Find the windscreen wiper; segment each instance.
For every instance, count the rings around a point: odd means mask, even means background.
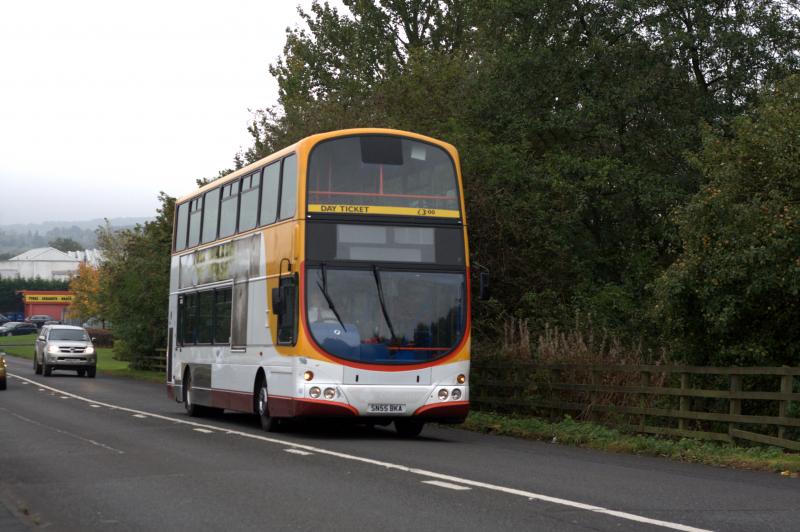
[[[320,267],[322,279],[322,284],[317,280],[317,285],[324,297],[330,309],[333,313],[345,332],[347,332],[344,324],[339,314],[334,305],[330,296],[327,291],[327,282],[326,267],[325,263],[321,263]]]
[[[397,338],[390,319],[388,313],[385,303],[380,275],[377,266],[373,264],[373,273],[376,283],[380,304],[382,312],[391,334],[391,340],[393,341]]]

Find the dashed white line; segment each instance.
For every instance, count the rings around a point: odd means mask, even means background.
[[[431,480],[427,481],[421,481],[423,483],[436,486],[453,490],[461,491],[466,490],[471,490],[471,488],[467,486],[441,481],[435,480]]]
[[[147,416],[142,414],[133,414],[132,418],[133,417],[141,419],[147,418]]]
[[[101,408],[101,406],[96,404],[90,404],[89,406],[93,408]]]
[[[212,432],[221,430],[228,434],[271,443],[306,451],[372,465],[438,480],[484,489],[553,504],[611,516],[630,521],[686,532],[712,532],[708,530],[668,521],[659,520],[629,513],[537,493],[453,476],[436,472],[348,454],[312,446],[236,430],[221,429],[215,426],[138,410],[98,401],[43,385],[40,386],[69,396],[75,399],[104,406],[126,412],[146,415],[153,418],[194,427],[199,432]],[[37,384],[39,383],[14,374],[9,374],[11,377]]]
[[[200,433],[209,434],[214,432],[213,430],[209,430],[204,428],[194,428],[193,430]]]
[[[25,422],[65,435],[90,444],[107,450],[117,454],[125,454],[123,451],[102,443],[95,440],[89,439],[65,430],[39,422],[12,412],[4,408],[0,407],[0,410],[7,412],[12,416]]]
[[[299,449],[290,448],[288,449],[284,449],[285,452],[298,455],[305,456],[312,455],[313,453]]]

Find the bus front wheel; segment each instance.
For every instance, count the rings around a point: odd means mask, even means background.
[[[266,432],[278,432],[281,427],[281,420],[270,416],[269,411],[267,384],[265,379],[261,378],[256,397],[256,412],[260,419],[262,427]]]
[[[395,429],[399,436],[409,438],[418,436],[421,432],[424,426],[424,422],[413,419],[398,419],[394,421]]]

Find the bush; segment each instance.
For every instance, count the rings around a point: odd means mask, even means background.
[[[93,344],[97,347],[113,347],[114,343],[114,340],[112,332],[106,329],[96,328],[87,328],[87,332],[89,333],[90,337],[94,338]]]

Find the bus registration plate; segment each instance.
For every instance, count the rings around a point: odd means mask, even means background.
[[[373,403],[368,403],[368,413],[404,413],[406,410],[406,405],[404,404]]]

